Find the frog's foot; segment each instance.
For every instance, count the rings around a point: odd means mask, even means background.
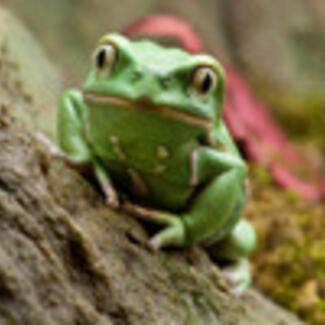
[[[55,143],[50,140],[47,136],[40,132],[37,132],[35,136],[37,140],[43,144],[48,150],[52,158],[63,161],[67,166],[78,171],[86,171],[89,166],[89,162],[86,161],[84,157],[77,157],[79,156],[72,157],[67,154],[60,149]]]
[[[152,209],[146,208],[136,204],[134,204],[128,201],[124,201],[121,207],[121,209],[125,212],[133,215],[141,219],[149,221],[160,224],[159,217],[160,212]]]
[[[125,202],[122,206],[122,210],[128,213],[130,213],[141,219],[149,221],[166,226],[166,228],[159,232],[155,236],[150,239],[148,243],[150,248],[154,251],[156,251],[163,247],[170,246],[180,246],[184,245],[185,241],[185,229],[184,224],[182,220],[179,216],[167,213],[160,211],[150,209],[130,203],[131,202]]]
[[[95,170],[100,186],[105,198],[105,202],[108,207],[114,210],[118,210],[120,208],[120,204],[119,197],[116,190],[115,189],[110,181],[106,176],[107,175],[101,174],[97,171],[99,170]]]
[[[152,238],[149,242],[149,246],[155,251],[159,250],[161,247],[170,246],[181,246],[185,244],[185,230],[184,225],[182,221],[179,217],[170,215],[164,215],[160,217],[165,218],[165,222],[167,226],[164,230],[161,231]]]
[[[239,295],[244,292],[247,287],[251,284],[252,280],[249,259],[248,259],[256,244],[256,237],[254,229],[247,220],[241,219],[229,235],[220,242],[217,242],[208,248],[210,255],[214,261],[228,261],[230,264],[222,269],[226,280],[230,284],[231,290],[235,295]]]
[[[230,290],[235,296],[239,296],[250,286],[252,282],[252,278],[249,260],[245,258],[241,258],[229,266],[223,269],[223,274],[226,281],[230,286]]]
[[[114,210],[118,210],[120,208],[120,204],[117,192],[116,191],[110,184],[106,184],[108,185],[105,187],[103,187],[103,190],[105,195],[105,199],[106,205]]]
[[[105,199],[107,206],[115,210],[119,209],[120,208],[120,204],[118,195],[116,191],[108,174],[105,169],[98,161],[94,159],[92,162],[95,174],[99,184],[105,196]]]
[[[40,132],[36,132],[35,136],[37,140],[43,144],[49,151],[52,156],[63,159],[67,157],[54,142],[51,141],[47,136]]]

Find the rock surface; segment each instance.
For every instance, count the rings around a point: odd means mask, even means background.
[[[149,251],[145,244],[147,238],[144,229],[131,217],[110,211],[103,203],[100,194],[76,172],[68,169],[63,163],[50,157],[41,143],[22,131],[6,125],[7,121],[2,118],[0,132],[0,299],[0,324],[204,324],[299,324],[299,321],[253,291],[238,300],[229,293],[216,266],[210,261],[205,252],[198,248],[155,253]]]
[[[206,253],[198,247],[186,250],[170,250],[152,254],[146,247],[147,234],[144,227],[131,217],[111,211],[103,204],[103,200],[95,185],[50,155],[47,147],[34,136],[36,132],[45,130],[52,134],[55,123],[50,117],[54,112],[54,99],[41,90],[42,83],[47,81],[49,71],[55,72],[37,45],[17,22],[7,12],[0,10],[0,22],[11,28],[1,28],[3,44],[15,43],[20,38],[14,35],[22,35],[25,46],[19,50],[21,60],[12,56],[10,62],[2,59],[0,92],[0,200],[0,324],[169,324],[301,324],[296,318],[253,291],[240,298],[232,296],[221,277],[219,269],[210,260]],[[51,87],[60,89],[55,78]],[[8,69],[20,61],[19,69]],[[38,71],[36,80],[32,75],[36,71],[35,65]],[[40,99],[44,100],[44,107],[38,103]],[[14,49],[9,54],[18,54]],[[8,81],[20,79],[18,83]],[[35,53],[40,56],[36,61]]]
[[[60,75],[44,54],[42,49],[33,37],[24,27],[24,26],[7,11],[0,8],[0,93],[1,105],[5,104],[12,114],[25,124],[30,131],[41,131],[54,140],[55,133],[56,117],[56,105],[57,99],[60,93]]]

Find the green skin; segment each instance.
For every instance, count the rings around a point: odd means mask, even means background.
[[[60,146],[71,161],[77,164],[91,164],[110,207],[131,213],[136,216],[162,225],[163,229],[150,240],[149,245],[154,249],[166,246],[183,246],[198,243],[215,246],[214,251],[217,258],[234,262],[226,271],[227,278],[235,285],[237,293],[243,291],[251,281],[248,256],[255,247],[255,232],[248,222],[241,218],[246,202],[245,183],[247,168],[229,134],[221,117],[225,85],[224,71],[214,58],[204,55],[191,55],[179,49],[166,49],[148,41],[132,42],[119,34],[109,34],[102,38],[90,72],[82,90],[67,90],[61,99],[58,118],[58,134]],[[205,94],[200,84],[193,81],[193,75],[199,68],[208,68],[216,77],[216,84]],[[116,51],[116,57],[104,67],[98,57],[101,46],[112,45]]]

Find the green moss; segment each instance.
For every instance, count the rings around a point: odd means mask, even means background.
[[[255,283],[260,289],[284,306],[296,312],[311,324],[325,324],[325,241],[324,237],[325,221],[325,204],[312,205],[297,197],[287,193],[283,196],[278,188],[273,185],[265,175],[268,171],[252,168],[252,199],[247,212],[248,217],[255,225],[259,238],[259,246],[254,257],[254,263]]]

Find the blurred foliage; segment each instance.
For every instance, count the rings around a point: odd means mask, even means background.
[[[274,116],[285,129],[288,135],[298,143],[313,143],[314,145],[322,150],[323,154],[325,154],[325,107],[324,94],[316,91],[312,93],[311,92],[298,96],[286,89],[282,89],[274,88],[274,92],[271,94],[269,90],[271,86],[265,87],[263,86],[263,82],[256,82],[256,79],[253,83],[256,85],[254,89],[256,93],[264,102],[268,104]]]
[[[320,95],[316,94],[313,96],[309,95],[301,101],[301,99],[297,101],[296,97],[284,98],[282,107],[286,108],[274,110],[275,115],[282,125],[286,126],[288,134],[300,141],[309,142],[314,141],[317,146],[321,148],[322,151],[325,155],[325,139],[324,135],[325,125],[325,104],[323,99]]]
[[[252,171],[252,199],[247,211],[247,216],[255,225],[259,238],[258,248],[254,257],[254,265],[255,283],[262,291],[285,307],[295,311],[310,324],[325,324],[325,239],[324,235],[325,223],[324,213],[325,209],[325,203],[312,205],[302,200],[294,194],[289,192],[282,192],[274,185],[268,171],[253,166]]]

